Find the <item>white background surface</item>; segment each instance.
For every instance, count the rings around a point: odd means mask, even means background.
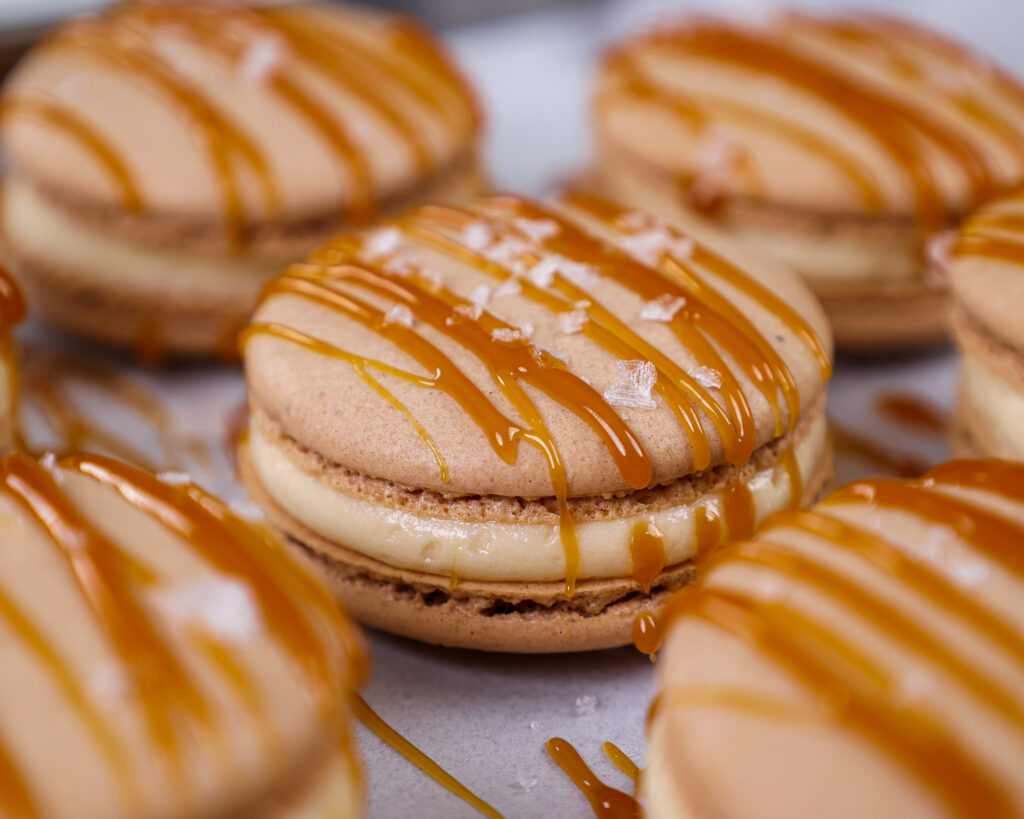
[[[371,634],[376,669],[364,696],[381,716],[507,817],[583,817],[591,814],[582,796],[547,756],[543,743],[556,734],[570,740],[605,782],[628,790],[630,784],[601,753],[601,741],[612,740],[642,765],[644,716],[654,687],[653,664],[630,648],[584,655],[528,658],[435,649],[379,634]],[[649,0],[575,4],[450,32],[449,38],[462,63],[482,94],[489,118],[488,152],[499,188],[539,194],[587,160],[586,99],[590,74],[601,44],[638,26],[659,12],[693,5]],[[873,402],[884,389],[914,392],[944,406],[952,402],[956,369],[950,352],[885,365],[840,361],[829,401],[833,416],[905,451],[913,451],[932,461],[946,457],[942,441],[909,432],[876,415]],[[930,22],[983,48],[1005,65],[1024,74],[1024,54],[1018,45],[1024,25],[1024,3],[1008,0],[969,3],[961,0],[894,0],[881,7]],[[472,817],[476,813],[419,772],[363,729],[360,738],[369,773],[371,817]],[[226,419],[242,400],[243,388],[236,372],[206,368],[137,376],[162,392],[184,425],[196,429],[217,447]],[[195,472],[196,479],[232,499],[241,496],[225,463]],[[60,0],[37,3],[0,0],[0,15],[58,5]],[[740,9],[745,15],[761,3],[717,3],[715,8]],[[865,466],[843,461],[842,478],[854,477]],[[577,698],[596,698],[595,708],[577,708]],[[31,325],[22,335],[38,338],[47,332]]]

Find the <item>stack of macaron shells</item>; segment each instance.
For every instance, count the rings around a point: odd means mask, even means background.
[[[24,59],[6,82],[0,102],[3,145],[10,165],[3,196],[4,251],[34,309],[57,325],[95,340],[136,348],[141,356],[233,354],[235,334],[246,321],[262,282],[336,232],[425,198],[462,201],[479,192],[482,176],[477,157],[478,117],[474,96],[433,37],[407,18],[350,7],[305,4],[261,8],[207,2],[163,3],[144,1],[115,5],[99,16],[77,19],[60,26]]]
[[[1024,87],[982,58],[935,33],[904,22],[863,14],[829,18],[793,12],[773,16],[761,24],[702,17],[671,21],[611,48],[597,78],[593,115],[597,156],[587,184],[625,203],[671,217],[688,208],[702,211],[734,235],[745,239],[802,273],[826,307],[840,349],[871,351],[933,343],[946,335],[944,283],[932,268],[928,237],[959,222],[976,205],[1024,181]]]
[[[649,765],[641,782],[649,817],[766,815],[852,817],[1020,816],[1024,810],[1024,616],[1019,603],[1024,589],[1024,464],[981,460],[946,462],[913,481],[882,479],[856,481],[810,509],[780,514],[750,541],[731,544],[709,558],[698,587],[672,601],[665,614],[671,625],[658,661],[661,690],[651,719]]]
[[[1021,318],[1024,301],[1024,197],[1017,195],[1003,199],[984,209],[968,220],[950,246],[947,267],[952,293],[952,322],[956,341],[963,354],[960,392],[952,435],[954,451],[963,456],[1005,457],[1024,461],[1024,323]]]
[[[691,579],[693,555],[727,536],[743,537],[768,513],[815,498],[832,471],[824,419],[824,389],[831,370],[829,330],[818,305],[797,278],[736,249],[592,196],[575,195],[546,205],[513,195],[481,199],[466,208],[423,206],[370,232],[339,237],[270,283],[245,335],[244,359],[252,416],[242,479],[284,532],[324,560],[346,605],[364,622],[435,643],[508,651],[584,650],[628,643],[635,618]]]
[[[0,643],[3,647],[3,672],[0,676],[0,811],[4,816],[79,819],[241,816],[283,819],[362,815],[363,787],[349,725],[348,696],[366,672],[361,643],[324,587],[265,530],[248,524],[179,474],[157,476],[102,456],[78,455],[59,460],[12,454],[0,461],[0,524],[5,548],[0,551]]]

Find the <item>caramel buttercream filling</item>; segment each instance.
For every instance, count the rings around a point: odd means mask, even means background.
[[[420,514],[343,492],[298,465],[285,444],[271,440],[255,422],[250,426],[248,446],[253,469],[264,489],[294,518],[326,539],[395,567],[469,580],[516,582],[558,581],[566,576],[566,557],[561,542],[557,515],[551,522],[519,523],[509,520],[469,520]],[[809,420],[805,433],[793,442],[788,470],[786,454],[746,476],[739,491],[727,483],[722,489],[686,502],[648,512],[574,521],[579,547],[579,579],[642,576],[643,559],[636,551],[636,528],[653,527],[664,550],[659,562],[666,567],[692,559],[705,541],[710,522],[729,520],[744,527],[800,500],[803,485],[808,483],[826,454],[827,438],[824,417]],[[736,498],[739,493],[750,496],[738,504],[749,512],[749,520],[740,524]]]

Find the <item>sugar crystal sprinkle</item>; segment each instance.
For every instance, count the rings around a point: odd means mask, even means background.
[[[651,394],[657,379],[657,370],[651,362],[644,360],[618,360],[617,367],[619,378],[606,389],[603,394],[606,401],[613,406],[652,409],[657,406]]]
[[[414,323],[414,318],[410,309],[404,305],[398,304],[393,306],[385,313],[384,318],[385,323],[395,325],[400,325],[408,327],[412,327]]]
[[[670,322],[686,304],[685,298],[666,293],[653,300],[646,302],[641,309],[640,318],[645,321],[662,322]]]

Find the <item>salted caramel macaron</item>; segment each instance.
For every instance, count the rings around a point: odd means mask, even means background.
[[[969,219],[950,247],[947,266],[951,286],[954,335],[961,352],[961,379],[952,432],[952,444],[955,454],[1024,460],[1024,323],[1021,319],[1024,300],[1024,195],[1014,195],[991,205]]]
[[[0,455],[10,451],[15,445],[19,429],[18,420],[19,373],[18,358],[12,333],[15,326],[24,318],[25,306],[20,290],[8,271],[0,264]]]
[[[253,7],[238,2],[117,3],[98,16],[73,19],[49,35],[24,58],[6,82],[0,100],[0,140],[9,165],[3,191],[2,228],[6,255],[34,311],[60,326],[88,338],[135,349],[142,358],[235,352],[234,341],[264,281],[338,232],[426,199],[460,202],[480,192],[482,177],[477,154],[479,128],[475,98],[438,41],[408,18],[348,6],[301,4]]]
[[[1001,460],[946,462],[913,481],[878,479],[850,483],[808,510],[781,513],[762,526],[752,540],[727,545],[702,564],[700,584],[674,598],[664,616],[670,628],[657,660],[661,687],[650,722],[648,765],[640,784],[648,817],[896,817],[922,819],[957,816],[1014,817],[1024,814],[1024,613],[1019,603],[1024,593],[1024,465]]]
[[[693,555],[729,534],[744,537],[764,515],[815,497],[831,472],[824,417],[825,384],[830,371],[830,336],[818,304],[793,274],[595,197],[575,196],[546,205],[513,195],[481,199],[467,208],[424,205],[374,231],[340,237],[270,282],[243,339],[252,420],[241,458],[244,484],[282,532],[325,564],[336,592],[357,619],[379,628],[444,645],[518,652],[574,651],[628,644],[635,619],[691,580]]]
[[[349,696],[365,671],[361,641],[324,587],[267,531],[242,520],[178,472],[157,476],[102,456],[78,455],[60,459],[12,454],[0,460],[0,647],[4,648],[0,688],[0,804],[4,816],[85,819],[201,818],[236,816],[272,819],[362,816],[364,799],[359,766],[349,726]]]
[[[840,350],[868,352],[933,344],[947,336],[946,285],[933,263],[931,238],[956,225],[975,205],[1024,180],[1024,87],[982,57],[917,25],[868,14],[828,17],[790,11],[757,25],[705,17],[675,20],[612,47],[601,63],[592,104],[596,159],[581,185],[672,219],[686,210],[699,211],[729,233],[798,271],[823,302]]]

